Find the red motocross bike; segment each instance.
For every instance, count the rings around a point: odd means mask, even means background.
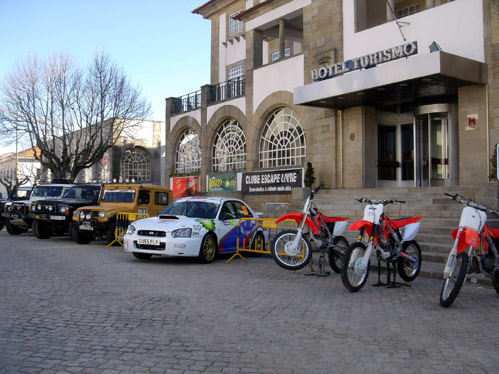
[[[285,214],[275,221],[278,223],[287,220],[292,220],[296,221],[297,229],[282,231],[276,235],[271,244],[271,254],[275,262],[280,266],[289,270],[297,270],[303,268],[310,262],[313,250],[320,251],[319,261],[320,275],[324,275],[325,263],[325,254],[327,250],[330,267],[337,273],[340,273],[344,254],[349,245],[348,240],[341,235],[347,226],[347,218],[341,217],[328,217],[324,215],[318,210],[313,201],[315,194],[319,191],[320,186],[311,191],[305,202],[302,212]]]
[[[440,299],[440,304],[444,307],[448,307],[453,303],[466,279],[468,273],[482,273],[491,279],[496,292],[499,294],[499,229],[494,229],[486,225],[487,213],[492,213],[499,216],[499,211],[492,210],[482,205],[476,203],[457,194],[453,195],[445,193],[447,197],[461,203],[465,206],[462,212],[458,228],[451,233],[454,240],[454,244],[447,260],[444,270],[444,281],[441,292]]]
[[[345,287],[352,292],[357,292],[364,286],[368,279],[371,254],[374,252],[378,260],[378,283],[374,286],[386,285],[391,288],[406,284],[397,283],[395,279],[397,271],[401,278],[407,282],[413,281],[419,273],[421,266],[421,251],[419,245],[414,239],[419,229],[420,223],[416,222],[423,217],[416,217],[397,219],[390,219],[384,213],[384,207],[388,204],[402,204],[406,201],[390,200],[372,200],[362,197],[358,202],[367,204],[364,211],[364,218],[350,225],[349,230],[360,230],[358,240],[350,246],[345,255],[341,273],[342,281]],[[380,278],[380,261],[386,262],[388,271],[387,283],[381,283]],[[365,234],[368,238],[367,245],[361,242]],[[391,280],[391,263],[393,267],[393,280]]]

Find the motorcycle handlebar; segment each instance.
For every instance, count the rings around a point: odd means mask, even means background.
[[[405,204],[406,202],[407,201],[397,200],[373,200],[363,197],[359,199],[356,199],[354,200],[360,203],[377,204],[381,204],[385,205],[390,204]]]
[[[449,198],[459,202],[466,206],[472,207],[479,210],[483,211],[487,213],[491,213],[495,214],[499,216],[499,211],[494,210],[490,209],[487,207],[479,204],[469,199],[467,199],[462,196],[458,194],[453,195],[446,193],[444,193],[445,196]]]

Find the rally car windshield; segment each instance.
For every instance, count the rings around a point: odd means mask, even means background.
[[[217,213],[219,205],[214,203],[204,202],[189,202],[185,201],[183,202],[177,202],[172,204],[163,210],[160,214],[177,215],[185,216],[190,217],[210,219],[214,219]]]

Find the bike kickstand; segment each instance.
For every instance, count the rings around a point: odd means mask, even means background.
[[[381,282],[381,264],[379,260],[378,261],[378,282],[372,286],[375,286],[373,287],[385,286],[388,284],[386,283]]]
[[[403,286],[407,287],[411,287],[411,285],[398,282],[396,282],[397,264],[398,263],[394,262],[394,267],[393,271],[394,271],[393,277],[393,281],[390,281],[388,285],[388,288],[398,288]],[[388,265],[389,267],[389,264]]]

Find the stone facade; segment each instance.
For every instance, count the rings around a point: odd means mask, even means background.
[[[193,11],[211,22],[211,84],[201,87],[201,105],[178,111],[173,109],[180,98],[167,98],[164,183],[170,186],[170,178],[178,174],[175,168],[180,137],[189,128],[199,135],[202,161],[198,171],[201,193],[208,193],[207,176],[214,173],[212,168],[214,143],[221,124],[227,120],[235,120],[243,129],[246,143],[244,167],[234,171],[241,174],[265,170],[261,165],[261,140],[270,117],[280,108],[289,108],[298,118],[306,139],[306,155],[288,168],[304,168],[307,162],[312,162],[318,182],[327,188],[372,188],[387,186],[465,185],[488,182],[492,152],[499,140],[499,63],[499,4],[493,0],[426,1],[418,12],[402,20],[406,22],[398,25],[382,1],[368,3],[378,11],[361,13],[368,4],[363,0],[353,2],[345,0],[210,0]],[[431,60],[441,58],[442,64],[453,60],[449,65],[471,66],[478,74],[452,73],[443,70],[435,73],[417,72],[411,77],[411,57],[319,82],[312,80],[312,70],[397,46],[410,33],[411,38],[419,43],[417,58]],[[381,180],[378,171],[382,158],[379,125],[392,126],[397,137],[413,122],[412,155],[400,148],[408,145],[397,139],[394,180]],[[418,107],[439,104],[457,105],[457,118],[446,116],[442,129],[428,135],[424,117],[417,117]],[[214,101],[210,99],[215,88],[227,83],[232,70],[241,65],[244,72],[244,94]],[[428,24],[435,16],[446,27],[467,16],[477,21],[470,25],[470,40],[453,40],[452,32],[436,33]],[[292,195],[250,195],[238,190],[237,194],[249,201],[290,202]],[[240,32],[230,35],[232,23],[228,16],[240,12],[234,19],[244,24]],[[427,47],[431,40],[443,43],[436,55],[429,53]],[[414,1],[390,1],[395,10],[412,6]],[[425,137],[437,136],[425,160]],[[478,121],[474,130],[468,130],[466,124],[470,115],[477,115]],[[451,126],[458,128],[457,138],[451,134]],[[383,78],[378,85],[370,83],[370,79],[375,81],[383,74]],[[400,81],[389,81],[401,73]],[[450,169],[459,171],[452,179]],[[449,156],[458,150],[458,157]]]

